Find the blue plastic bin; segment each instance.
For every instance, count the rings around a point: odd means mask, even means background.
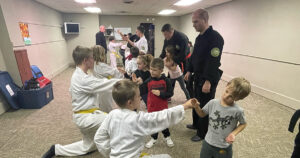
[[[8,72],[4,71],[0,71],[0,91],[6,99],[7,101],[13,109],[19,109],[19,107],[17,97],[18,92],[20,89],[13,81],[11,77]]]
[[[45,105],[49,103],[54,98],[53,95],[52,82],[44,87],[39,89],[26,90],[22,90],[18,91],[18,102],[20,107],[26,109],[37,109],[41,108]]]

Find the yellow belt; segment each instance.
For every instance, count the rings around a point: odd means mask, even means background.
[[[101,110],[98,108],[91,108],[93,109],[83,110],[82,110],[74,112],[76,114],[83,114],[92,113],[97,110]]]
[[[149,156],[149,154],[145,153],[142,152],[140,156],[140,158],[145,156]]]
[[[120,57],[117,52],[112,52],[117,58],[121,58]]]

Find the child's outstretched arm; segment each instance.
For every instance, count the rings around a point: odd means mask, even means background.
[[[203,117],[205,117],[207,114],[201,109],[199,105],[201,104],[196,100],[196,101],[191,102],[193,103],[193,107],[195,110],[198,116]]]
[[[235,136],[241,132],[243,130],[244,130],[247,124],[246,123],[244,124],[239,124],[237,128],[229,134],[226,138],[226,142],[230,144],[232,144],[235,140]]]

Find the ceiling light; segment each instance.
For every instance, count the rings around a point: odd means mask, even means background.
[[[87,3],[91,4],[92,3],[96,3],[96,0],[74,0],[75,2],[80,3]]]
[[[85,9],[85,10],[91,13],[101,13],[101,9],[97,7],[87,7],[83,9]]]
[[[170,9],[166,9],[161,11],[157,14],[164,15],[169,15],[177,11],[175,10]]]
[[[188,6],[198,2],[202,0],[181,0],[179,1],[173,5],[180,6]]]

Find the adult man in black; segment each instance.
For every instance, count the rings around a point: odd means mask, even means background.
[[[103,25],[102,24],[99,28],[100,30],[96,35],[96,45],[100,45],[104,48],[105,48],[106,53],[107,51],[107,47],[106,40],[104,34],[105,30],[105,26]]]
[[[213,30],[212,26],[209,26],[208,21],[209,17],[207,11],[203,9],[199,9],[194,12],[192,16],[192,20],[193,26],[197,32],[200,32],[196,39],[192,56],[191,57],[190,64],[188,65],[187,72],[185,76],[186,81],[191,74],[194,73],[195,80],[194,83],[195,88],[194,91],[195,96],[200,103],[200,107],[203,108],[206,104],[209,101],[215,97],[216,88],[222,74],[222,72],[219,68],[221,64],[220,62],[224,41],[221,35],[217,31]],[[187,128],[197,129],[197,134],[190,139],[193,141],[199,141],[205,138],[208,128],[208,116],[200,118],[193,109],[193,125],[187,125]]]
[[[169,24],[165,24],[162,28],[161,30],[165,38],[163,47],[162,52],[160,56],[161,59],[165,58],[166,54],[165,48],[169,45],[171,45],[175,47],[177,51],[177,55],[176,53],[173,58],[174,62],[178,64],[184,73],[184,70],[182,69],[185,65],[185,58],[186,56],[189,52],[188,41],[189,41],[187,36],[185,34],[178,31],[172,28],[173,27]]]

